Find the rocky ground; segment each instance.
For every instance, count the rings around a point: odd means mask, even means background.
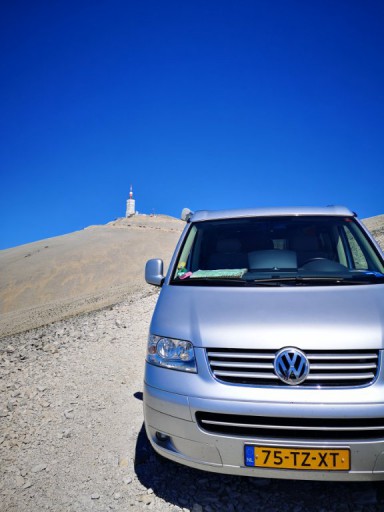
[[[364,225],[365,224],[381,247],[383,250],[384,246],[384,214],[372,217],[363,220]]]
[[[126,301],[99,311],[78,316],[19,334],[0,339],[0,512],[30,512],[47,510],[56,512],[115,511],[123,512],[144,510],[209,512],[220,511],[318,511],[370,512],[384,510],[383,485],[285,481],[224,476],[193,470],[159,458],[150,448],[143,429],[142,400],[143,365],[148,326],[156,298],[154,291],[144,288]]]

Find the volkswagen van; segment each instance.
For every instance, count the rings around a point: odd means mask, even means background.
[[[162,456],[198,469],[227,474],[274,478],[362,481],[384,480],[384,261],[381,249],[355,214],[345,207],[290,208],[184,212],[186,223],[167,272],[163,276],[163,262],[158,259],[147,261],[145,273],[147,282],[161,288],[150,327],[145,365],[144,406],[145,427],[151,445]]]

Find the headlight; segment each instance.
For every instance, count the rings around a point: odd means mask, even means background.
[[[197,369],[194,351],[192,343],[188,341],[180,340],[152,335],[150,335],[148,339],[147,356],[147,361],[152,364],[172,369],[197,373]]]

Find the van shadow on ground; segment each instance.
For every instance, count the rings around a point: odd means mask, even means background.
[[[223,475],[196,470],[167,460],[155,453],[149,442],[143,425],[137,438],[135,458],[135,471],[142,485],[153,490],[156,495],[170,504],[183,508],[192,509],[195,504],[201,505],[203,511],[244,512],[250,511],[309,512],[384,512],[384,482],[374,484],[370,483],[354,483],[322,482],[264,479]]]

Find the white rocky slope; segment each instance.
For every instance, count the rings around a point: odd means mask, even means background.
[[[117,511],[122,512],[144,510],[168,511],[191,510],[195,512],[232,511],[326,512],[330,511],[377,512],[384,510],[384,485],[285,481],[241,478],[200,472],[164,460],[156,456],[150,448],[143,430],[142,399],[143,366],[148,326],[157,296],[157,291],[142,283],[126,300],[115,305],[0,339],[0,512],[39,512],[45,510],[58,512]]]
[[[0,337],[22,331],[81,313],[94,310],[124,300],[140,289],[143,283],[143,271],[145,260],[154,257],[161,257],[167,264],[185,223],[177,219],[161,215],[154,217],[140,215],[128,219],[122,218],[103,226],[93,226],[80,231],[0,251]]]
[[[370,231],[382,248],[384,248],[384,214],[372,217],[363,220],[363,222]]]

